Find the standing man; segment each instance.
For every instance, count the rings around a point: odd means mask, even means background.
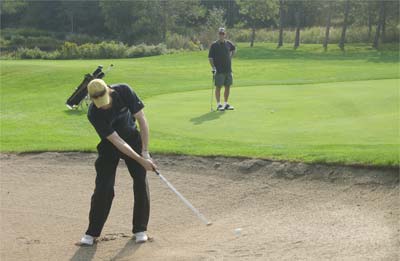
[[[146,118],[143,111],[144,105],[127,84],[120,84],[109,86],[101,79],[94,79],[88,85],[88,92],[92,102],[88,110],[88,118],[101,139],[97,147],[98,157],[95,163],[96,174],[95,189],[91,199],[91,204],[89,216],[89,225],[87,231],[80,241],[80,245],[93,245],[94,241],[100,235],[109,213],[114,195],[114,187],[116,171],[120,158],[124,159],[130,174],[134,181],[133,189],[134,193],[133,227],[132,231],[135,235],[137,243],[146,242],[148,238],[146,233],[150,210],[149,193],[146,172],[155,170],[156,166],[152,161],[148,152],[149,130]],[[139,122],[140,132],[136,128],[135,120]]]
[[[212,68],[212,72],[214,76],[215,86],[216,86],[215,95],[217,103],[217,110],[221,111],[228,110],[232,110],[235,108],[228,104],[228,100],[230,92],[230,88],[233,82],[232,72],[231,65],[231,60],[234,54],[236,49],[234,44],[230,41],[225,39],[226,35],[225,28],[219,28],[218,33],[220,39],[216,41],[211,45],[208,56],[210,64]],[[220,95],[222,86],[225,86],[224,93],[224,104],[222,105],[220,101]]]

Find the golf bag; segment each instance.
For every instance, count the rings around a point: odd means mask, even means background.
[[[88,104],[88,95],[87,86],[91,80],[96,79],[102,79],[105,75],[104,71],[102,73],[103,66],[99,65],[95,71],[91,74],[87,74],[85,75],[83,80],[80,85],[76,88],[72,95],[68,98],[66,102],[66,106],[70,109],[77,109],[81,105],[84,100],[86,101],[86,104]]]

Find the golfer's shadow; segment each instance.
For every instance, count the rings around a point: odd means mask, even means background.
[[[76,251],[74,255],[70,260],[71,261],[89,261],[93,259],[97,249],[97,243],[90,247],[84,247],[86,246],[81,247]],[[119,259],[131,256],[137,251],[142,244],[137,244],[131,237],[126,243],[122,249],[113,257],[108,260],[119,260]]]
[[[96,252],[97,248],[97,244],[92,245],[94,246],[82,246],[76,251],[74,255],[70,260],[71,261],[84,261],[82,260],[88,261],[92,260]]]
[[[131,239],[129,240],[128,240],[122,249],[113,257],[109,260],[118,260],[122,258],[129,257],[131,257],[139,248],[142,244],[140,243],[136,243],[135,240]]]
[[[212,111],[214,112],[209,112],[204,114],[197,117],[191,118],[190,121],[193,122],[194,125],[199,125],[207,121],[210,121],[215,120],[221,117],[224,113],[224,111]]]

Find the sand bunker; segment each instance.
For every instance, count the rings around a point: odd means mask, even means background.
[[[1,154],[1,260],[305,260],[343,259],[354,260],[398,260],[400,247],[399,234],[399,178],[397,169],[377,169],[276,162],[249,159],[207,158],[180,156],[155,156],[163,175],[208,218],[214,223],[209,228],[199,221],[159,179],[154,173],[148,173],[151,195],[151,215],[148,234],[153,238],[150,242],[136,245],[131,238],[132,194],[132,181],[122,161],[119,167],[116,180],[114,203],[101,238],[94,247],[79,248],[74,245],[86,230],[90,199],[94,186],[95,173],[93,165],[96,155],[83,153],[42,153],[38,154]]]

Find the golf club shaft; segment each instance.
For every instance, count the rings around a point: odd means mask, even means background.
[[[110,64],[110,65],[104,73],[105,73],[105,74],[109,72],[114,65],[112,64]]]
[[[214,84],[215,74],[213,72],[211,91],[211,95],[210,106],[210,110],[212,113],[213,109],[213,104],[214,88]]]
[[[155,171],[155,172],[166,185],[183,201],[183,203],[193,211],[199,219],[201,219],[206,225],[210,225],[212,223],[204,217],[185,197],[178,191],[176,189],[164,176],[160,174],[158,170]]]

